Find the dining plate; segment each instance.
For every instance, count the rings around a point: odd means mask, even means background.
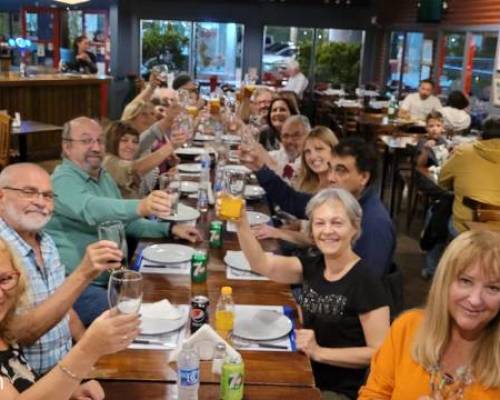
[[[199,188],[199,184],[198,182],[188,181],[182,181],[181,184],[180,188],[181,192],[188,193],[192,193],[197,192]]]
[[[194,140],[199,141],[213,141],[215,140],[215,136],[212,135],[202,134],[198,132],[194,137]]]
[[[141,317],[140,332],[145,335],[153,335],[175,331],[180,329],[184,327],[186,323],[188,318],[188,314],[184,313],[181,318],[177,319],[155,318]]]
[[[252,172],[250,169],[243,165],[233,164],[228,164],[230,165],[226,165],[224,168],[225,171],[233,171],[242,173],[249,174]]]
[[[239,142],[241,141],[241,137],[237,135],[226,134],[221,136],[224,141],[231,142]]]
[[[245,339],[258,341],[267,340],[273,340],[288,335],[293,328],[292,321],[286,316],[278,311],[266,310],[255,308],[241,307],[235,317],[233,332],[235,336]]]
[[[192,256],[194,252],[193,248],[183,245],[167,243],[159,244],[152,245],[147,247],[143,250],[142,257],[146,260],[153,262],[165,264],[172,264],[185,262],[190,261]]]
[[[243,271],[248,272],[253,272],[249,263],[247,259],[242,251],[236,251],[228,250],[225,255],[223,260],[226,265],[235,270]],[[265,254],[273,254],[267,252]]]
[[[189,156],[194,156],[203,154],[205,152],[204,148],[194,147],[188,147],[184,148],[180,148],[175,150],[175,154]]]
[[[255,185],[246,185],[245,188],[244,193],[244,197],[248,199],[257,198],[259,198],[265,195],[265,191],[261,186]]]
[[[266,224],[270,221],[270,217],[267,215],[260,212],[252,211],[246,211],[248,221],[250,225],[253,225]]]
[[[181,164],[177,165],[177,169],[179,172],[194,173],[200,173],[201,171],[201,164],[199,163],[184,163],[186,164]]]
[[[188,206],[181,203],[179,203],[178,206],[178,211],[175,215],[171,215],[167,217],[164,218],[165,220],[177,222],[193,221],[197,220],[200,216],[200,212],[196,209]]]

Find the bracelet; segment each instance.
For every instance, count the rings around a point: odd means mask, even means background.
[[[81,380],[85,379],[78,376],[73,372],[64,366],[63,367],[62,363],[58,363],[58,366],[61,371],[69,377],[74,380],[83,381]]]

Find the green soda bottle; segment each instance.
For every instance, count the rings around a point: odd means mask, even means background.
[[[244,364],[241,356],[230,356],[228,355],[225,360],[222,368],[220,388],[220,400],[242,400],[244,393]]]

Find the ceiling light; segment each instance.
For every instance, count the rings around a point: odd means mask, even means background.
[[[75,5],[91,1],[89,0],[53,0],[57,2],[66,4],[71,5]]]

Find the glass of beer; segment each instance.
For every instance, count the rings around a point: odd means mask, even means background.
[[[224,188],[220,195],[220,204],[218,217],[224,220],[236,220],[240,218],[241,212],[244,205],[244,198],[243,198],[246,181],[246,174],[240,171],[229,169],[225,171],[224,178],[225,181]]]
[[[216,97],[214,96],[209,99],[209,110],[211,114],[219,114],[220,112],[221,106],[221,102],[219,97],[218,96]]]

